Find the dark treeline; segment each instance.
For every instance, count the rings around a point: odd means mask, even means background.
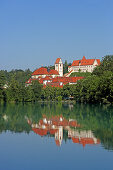
[[[34,81],[29,87],[25,87],[25,83],[31,76],[31,72],[29,69],[25,71],[21,70],[14,70],[10,72],[4,71],[0,71],[0,103],[1,101],[10,102],[33,102],[42,100],[46,101],[51,100],[57,101],[66,100],[70,98],[79,102],[90,103],[112,103],[113,101],[113,55],[109,56],[105,56],[102,60],[101,65],[96,67],[93,73],[77,73],[76,76],[81,76],[81,74],[84,74],[85,79],[78,81],[79,82],[75,85],[66,85],[62,88],[51,87],[49,86],[45,88],[43,88],[41,84],[38,83],[38,81]],[[9,86],[5,89],[4,87],[3,89],[4,85],[5,85]],[[66,61],[65,64],[66,66]]]
[[[2,85],[10,83],[12,80],[13,79],[17,80],[18,83],[24,83],[31,77],[32,71],[31,73],[30,69],[24,70],[26,71],[19,69],[20,70],[14,69],[16,70],[12,70],[8,72],[7,70],[1,70],[0,73],[0,86],[2,83]]]

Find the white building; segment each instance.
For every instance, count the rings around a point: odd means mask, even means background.
[[[63,77],[63,63],[61,59],[62,58],[57,58],[55,64],[55,70],[57,70],[60,76]]]
[[[68,67],[68,72],[73,71],[73,72],[77,72],[81,71],[82,72],[92,72],[96,66],[100,65],[100,59],[86,59],[84,55],[82,59],[83,60],[74,60],[71,66]]]

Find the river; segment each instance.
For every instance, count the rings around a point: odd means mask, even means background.
[[[24,104],[1,104],[0,107],[0,170],[36,170],[34,169],[43,170],[54,170],[63,169],[68,170],[75,169],[80,170],[78,169],[103,170],[113,170],[113,106],[109,105],[88,104],[48,103],[26,103]]]

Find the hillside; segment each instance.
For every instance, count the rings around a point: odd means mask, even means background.
[[[71,74],[70,77],[76,77],[74,76],[79,77],[86,77],[91,76],[91,73],[89,72],[75,72]]]

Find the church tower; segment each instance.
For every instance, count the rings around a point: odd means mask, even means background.
[[[55,70],[57,70],[59,74],[60,77],[64,76],[63,75],[63,63],[61,59],[62,58],[57,58],[55,64]]]

